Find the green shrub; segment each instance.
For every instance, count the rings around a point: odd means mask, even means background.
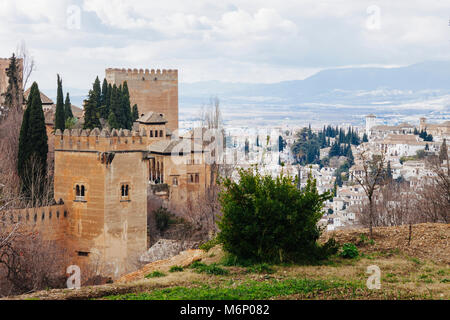
[[[172,273],[177,272],[183,272],[184,270],[184,268],[180,266],[172,266],[169,271],[170,272]]]
[[[214,238],[200,245],[199,248],[204,251],[207,252],[211,249],[221,243],[220,242],[218,238],[219,237],[214,237]]]
[[[355,258],[359,256],[359,253],[357,248],[354,244],[350,243],[347,243],[343,245],[342,250],[340,254],[340,256],[344,258],[351,259]]]
[[[198,273],[205,273],[211,275],[225,275],[229,274],[229,271],[220,267],[216,264],[207,265],[203,263],[196,261],[190,266]]]
[[[322,211],[324,202],[332,198],[330,193],[320,195],[317,190],[315,181],[310,178],[304,190],[297,190],[297,181],[293,182],[291,177],[282,175],[274,179],[269,176],[263,176],[250,170],[239,170],[240,179],[238,183],[226,178],[221,181],[223,189],[220,195],[220,200],[223,215],[219,223],[220,232],[219,241],[223,244],[224,250],[242,259],[249,259],[255,262],[262,262],[277,263],[291,261],[313,261],[325,258],[330,252],[330,245],[324,249],[317,242],[321,232],[318,226],[318,222],[323,215]]]
[[[251,260],[242,258],[238,258],[238,257],[234,255],[229,253],[225,253],[224,257],[222,258],[221,263],[222,265],[230,267],[230,266],[247,267],[254,265],[254,264]]]
[[[270,274],[275,273],[275,271],[270,265],[266,263],[261,263],[263,264],[257,264],[247,268],[247,273],[255,273],[266,274]]]
[[[156,219],[156,226],[158,230],[162,232],[168,229],[172,223],[173,224],[175,222],[174,217],[174,215],[167,209],[163,207],[160,208],[154,211],[155,221]]]
[[[163,273],[159,271],[155,271],[145,276],[146,279],[155,278],[163,277],[167,276]]]

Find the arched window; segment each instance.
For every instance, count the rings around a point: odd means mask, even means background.
[[[84,185],[76,185],[75,189],[76,191],[76,197],[75,201],[85,201],[86,189]]]
[[[129,192],[130,188],[129,185],[124,183],[125,184],[121,184],[121,201],[128,201],[130,200],[129,196]]]
[[[163,132],[164,131],[160,130],[160,137],[163,137]]]
[[[153,130],[149,130],[151,131],[149,132],[151,139],[153,136]]]
[[[158,137],[158,132],[159,131],[155,130],[155,137]]]

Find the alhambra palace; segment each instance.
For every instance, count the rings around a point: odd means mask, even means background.
[[[211,175],[210,166],[205,163],[206,153],[191,135],[175,137],[178,127],[178,70],[154,70],[106,69],[106,79],[111,84],[120,85],[127,81],[132,105],[137,104],[141,117],[135,122],[132,130],[101,129],[87,130],[77,129],[53,132],[52,121],[46,121],[49,140],[53,140],[54,150],[48,150],[54,153],[54,190],[55,206],[18,210],[10,214],[11,221],[19,221],[49,240],[57,241],[73,253],[73,263],[81,265],[87,261],[102,263],[107,274],[115,279],[130,269],[129,264],[149,249],[147,218],[149,203],[154,199],[174,212],[182,212],[188,201],[196,201],[214,179]],[[5,92],[7,82],[5,70],[10,60],[3,58],[0,62],[0,91]],[[53,102],[42,94],[43,108],[51,109]],[[74,108],[75,116],[82,117],[81,109]]]

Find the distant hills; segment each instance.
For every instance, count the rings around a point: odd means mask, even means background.
[[[188,104],[204,102],[209,96],[216,95],[225,101],[237,103],[242,102],[286,104],[311,103],[343,103],[351,105],[356,104],[368,104],[384,102],[391,103],[399,103],[433,98],[450,93],[450,61],[434,61],[420,63],[404,67],[392,68],[342,68],[325,70],[303,80],[286,81],[277,83],[267,84],[233,83],[217,81],[211,81],[180,84],[180,100]]]
[[[367,106],[394,105],[432,100],[438,100],[442,97],[450,95],[450,61],[430,61],[404,67],[392,68],[384,68],[362,67],[327,69],[305,79],[266,84],[262,83],[236,83],[217,81],[208,81],[192,83],[180,83],[180,108],[198,107],[208,102],[210,97],[217,95],[225,105],[235,106],[248,105],[256,106],[260,105],[269,106],[283,105],[292,107],[309,103],[326,105]],[[67,88],[71,95],[72,103],[81,107],[83,102],[89,89],[81,89]],[[55,100],[56,90],[43,90],[47,95]],[[447,97],[442,101],[448,101]]]

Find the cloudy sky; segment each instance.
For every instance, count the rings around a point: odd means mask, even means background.
[[[274,82],[304,78],[324,68],[351,66],[397,66],[432,60],[450,60],[450,1],[432,0],[372,0],[235,0],[210,1],[202,0],[75,0],[0,0],[0,57],[9,57],[22,40],[35,58],[38,68],[33,77],[43,89],[56,87],[56,73],[61,73],[66,87],[89,88],[96,75],[104,77],[104,69],[109,67],[178,69],[181,82],[216,80],[235,82]]]

